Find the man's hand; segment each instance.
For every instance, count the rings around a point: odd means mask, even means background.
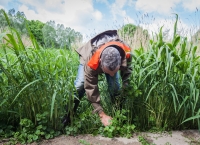
[[[113,118],[107,115],[102,111],[100,114],[99,112],[99,116],[103,125],[106,126],[110,125],[112,122],[111,121],[112,119]]]

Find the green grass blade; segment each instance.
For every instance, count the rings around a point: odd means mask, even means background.
[[[10,105],[12,105],[18,97],[26,88],[39,81],[41,80],[39,79],[36,80],[32,82],[31,82],[22,88],[18,94],[16,95],[14,99]]]
[[[52,119],[53,113],[55,101],[56,96],[57,92],[55,91],[52,97],[51,106],[50,119],[51,121]]]
[[[5,11],[1,9],[1,10],[3,13],[4,17],[5,17],[9,27],[11,27],[11,24],[9,19]]]
[[[185,120],[180,124],[182,124],[186,122],[191,120],[198,119],[200,118],[200,115],[196,115],[194,116],[189,118]]]
[[[175,40],[177,29],[178,16],[179,15],[175,14],[176,16],[176,20],[174,26],[174,30],[173,39],[173,43]]]
[[[173,44],[172,44],[174,48],[175,48],[180,41],[180,36],[177,36],[173,42]]]
[[[146,98],[146,102],[148,100],[149,96],[153,90],[154,88],[155,90],[155,88],[159,83],[160,82],[156,82],[151,88]]]

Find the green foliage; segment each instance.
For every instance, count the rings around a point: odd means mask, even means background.
[[[122,34],[120,35],[127,35],[131,37],[133,37],[136,31],[137,28],[138,27],[132,24],[127,24],[125,25],[121,28],[119,32]]]
[[[122,109],[123,110],[118,110],[112,120],[112,121],[111,125],[104,127],[100,127],[99,129],[99,133],[103,135],[104,136],[111,138],[115,137],[116,136],[121,136],[129,138],[131,137],[135,129],[135,125],[131,124],[128,123],[128,120],[126,116],[127,111]]]
[[[14,132],[13,130],[14,128],[12,125],[0,124],[0,138],[8,138],[13,136]]]
[[[8,25],[4,16],[3,11],[5,10],[1,9],[0,12],[0,27],[1,29],[6,27]]]
[[[19,142],[23,144],[28,143],[29,143],[43,139],[43,138],[48,139],[52,138],[61,134],[60,133],[59,131],[54,131],[54,129],[47,126],[46,126],[48,121],[47,116],[48,118],[48,114],[49,113],[45,112],[42,114],[38,114],[36,115],[37,119],[37,125],[33,125],[35,124],[30,120],[25,118],[26,119],[21,119],[20,124],[21,130],[20,128],[19,132],[15,132],[14,137],[18,143]]]
[[[123,26],[118,31],[118,33],[121,39],[125,41],[133,50],[134,48],[134,50],[139,48],[143,46],[147,47],[148,45],[148,41],[149,43],[150,36],[148,32],[148,30],[141,28],[143,27],[132,25],[134,24],[128,23],[130,24],[127,24]]]
[[[101,124],[100,120],[98,116],[91,113],[93,108],[91,107],[93,106],[87,106],[89,105],[87,101],[83,101],[80,105],[79,109],[76,116],[75,115],[73,119],[72,117],[72,121],[71,125],[65,127],[65,134],[68,135],[74,135],[87,133],[96,135],[98,132],[98,130],[97,130],[101,125]],[[85,109],[83,111],[83,108],[87,108]]]
[[[81,124],[78,119],[76,120],[75,120],[74,124],[71,126],[67,126],[65,129],[66,135],[78,135],[76,134],[80,133],[81,129]]]
[[[199,99],[199,58],[196,54],[197,47],[192,45],[193,44],[188,43],[187,38],[181,38],[178,34],[174,35],[174,38],[171,43],[163,41],[162,29],[161,27],[160,32],[157,36],[157,41],[151,40],[149,46],[147,53],[141,47],[139,50],[135,50],[133,60],[133,75],[130,82],[133,89],[132,91],[131,89],[133,101],[126,107],[134,109],[129,109],[135,117],[134,121],[137,127],[146,129],[156,127],[154,128],[174,129],[178,129],[183,127],[190,128],[192,127],[195,128],[197,127],[198,120],[190,122],[180,125],[182,121],[190,117],[195,115],[198,111],[200,106]],[[177,24],[173,30],[176,31]],[[138,96],[138,92],[140,92]]]
[[[74,44],[82,41],[82,36],[80,32],[76,32],[75,30],[68,27],[65,28],[63,24],[58,24],[56,25],[54,21],[50,21],[45,24],[38,20],[30,20],[32,21],[26,20],[26,15],[22,12],[15,12],[15,9],[10,9],[7,15],[5,16],[9,19],[7,21],[4,14],[5,11],[3,10],[0,11],[0,28],[3,29],[7,29],[9,25],[10,26],[16,30],[18,31],[18,33],[27,35],[27,37],[31,35],[27,30],[26,28],[30,29],[30,31],[39,44],[46,47],[51,48],[64,48],[71,49]]]
[[[150,145],[150,143],[145,139],[146,138],[142,136],[138,136],[138,138],[139,142],[143,145]]]
[[[21,128],[16,132],[20,132],[14,135],[21,142],[32,141],[43,136],[43,131],[45,138],[51,138],[59,131],[62,129],[61,119],[65,112],[65,105],[70,104],[69,100],[74,99],[70,95],[74,90],[73,82],[76,74],[73,73],[78,65],[78,60],[77,55],[71,51],[50,49],[44,49],[38,45],[37,41],[32,37],[33,48],[25,48],[20,35],[11,25],[8,33],[3,34],[0,38],[7,42],[1,44],[0,63],[0,101],[1,99],[0,108],[0,115],[5,117],[0,118],[1,125],[6,124],[6,126],[15,126],[14,131],[19,125],[19,121],[21,121]],[[7,134],[3,136],[10,136],[6,129],[0,131]],[[7,21],[9,22],[8,16],[4,13]],[[39,131],[34,132],[37,127]],[[43,112],[48,112],[44,116]],[[33,36],[31,32],[29,36]],[[69,62],[72,66],[68,65]],[[41,116],[37,114],[43,114]]]
[[[32,21],[28,21],[28,26],[31,32],[39,44],[44,45],[43,35],[42,30],[45,24],[38,20],[30,20]]]
[[[46,23],[42,30],[44,39],[45,46],[49,48],[49,47],[58,48],[64,48],[71,49],[72,45],[78,42],[82,41],[82,35],[74,30],[68,27],[65,28],[63,24],[57,24],[53,21],[50,21]]]
[[[24,25],[26,25],[26,21],[25,19],[26,17],[24,13],[19,11],[16,13],[15,14],[15,9],[11,9],[8,11],[8,15],[7,16],[9,20],[9,26],[11,26],[16,29],[19,33],[23,34],[27,34],[26,26]],[[4,11],[2,8],[0,11],[0,28],[5,29],[7,26],[8,28],[8,22],[5,17],[4,12]]]
[[[80,143],[84,145],[92,145],[90,143],[84,140],[79,140]]]

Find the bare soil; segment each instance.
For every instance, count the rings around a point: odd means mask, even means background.
[[[152,133],[144,132],[133,134],[133,136],[129,139],[120,137],[112,138],[108,138],[100,136],[93,136],[89,134],[85,135],[69,136],[62,135],[53,139],[45,140],[42,141],[38,143],[33,143],[28,145],[114,145],[142,145],[142,143],[138,140],[140,135],[140,137],[141,137],[150,144],[161,145],[200,145],[200,134],[198,130],[185,130],[183,131],[176,131],[161,133]],[[7,143],[4,141],[0,141],[0,145],[4,145]]]

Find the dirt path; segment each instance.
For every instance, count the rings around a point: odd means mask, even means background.
[[[39,143],[33,143],[30,145],[142,145],[141,141],[140,143],[139,141],[139,137],[143,142],[147,142],[152,145],[152,144],[157,145],[200,145],[200,134],[198,130],[186,130],[184,131],[175,131],[164,133],[141,133],[133,134],[133,137],[129,139],[120,137],[118,138],[107,138],[100,136],[85,135],[71,136],[67,136],[63,135],[49,140],[45,140]],[[4,145],[6,143],[0,143],[0,145]]]

